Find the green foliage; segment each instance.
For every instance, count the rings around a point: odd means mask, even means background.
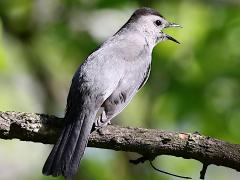
[[[142,1],[138,0],[126,1],[96,0],[90,1],[86,0],[38,1],[25,0],[21,1],[14,1],[0,0],[0,110],[8,110],[49,113],[63,116],[69,86],[74,72],[87,56],[100,45],[102,41],[116,32],[129,17],[134,9],[143,6],[149,6],[158,10],[169,20],[182,24],[183,29],[170,29],[165,31],[180,40],[181,46],[170,42],[163,42],[154,49],[151,75],[147,84],[124,111],[112,122],[126,125],[148,127],[175,131],[198,132],[236,143],[240,143],[240,69],[240,2],[223,0],[220,4],[215,1],[189,1],[185,0],[177,1]],[[84,160],[81,164],[82,168],[76,179],[161,179],[175,179],[155,172],[147,164],[136,166],[130,165],[127,161],[134,156],[124,153],[111,153],[94,149],[94,153],[87,153]],[[162,157],[154,163],[165,169],[184,175],[190,175],[196,179],[200,169],[200,164],[195,161],[184,161],[178,158]],[[39,146],[39,156],[38,161],[32,161],[29,156],[28,164],[34,164],[34,171],[25,168],[25,173],[19,173],[17,168],[11,170],[10,174],[0,175],[0,179],[22,179],[34,179],[49,180],[54,178],[41,176],[41,167],[47,156],[48,152],[41,152],[45,149],[49,151],[47,146]],[[240,175],[224,168],[220,173],[218,168],[211,168],[208,174],[209,179],[239,179]],[[31,143],[25,143],[25,151],[31,155]],[[11,142],[4,144],[3,149],[13,149]],[[11,160],[9,164],[24,161],[19,154],[19,159]],[[20,146],[18,142],[13,142],[16,149]],[[1,152],[0,159],[5,155]],[[7,162],[1,161],[2,166]],[[17,150],[11,153],[18,153]]]

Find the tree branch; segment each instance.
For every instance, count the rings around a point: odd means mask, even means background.
[[[93,132],[90,137],[88,146],[93,147],[109,149],[120,151],[136,152],[146,157],[155,157],[159,155],[170,155],[184,158],[197,160],[203,163],[203,169],[200,176],[204,177],[207,166],[211,164],[228,167],[240,171],[240,145],[236,144],[232,144],[196,133],[185,133],[167,132],[159,130],[127,127],[112,126],[108,126],[99,130],[99,132]],[[15,138],[26,141],[40,142],[46,144],[54,144],[58,136],[60,130],[63,123],[63,119],[52,116],[32,113],[10,112],[0,112],[0,138],[5,139],[11,139]]]

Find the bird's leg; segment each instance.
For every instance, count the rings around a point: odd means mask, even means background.
[[[97,130],[97,131],[103,127],[108,125],[111,124],[109,117],[108,119],[106,113],[104,110],[102,112],[97,118],[93,126],[92,131]]]

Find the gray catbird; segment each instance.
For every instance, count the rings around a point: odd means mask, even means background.
[[[90,133],[94,129],[102,127],[108,124],[112,118],[119,114],[127,105],[147,80],[150,72],[152,51],[155,45],[160,42],[166,40],[171,40],[177,43],[180,43],[172,37],[162,32],[163,29],[169,27],[180,27],[179,25],[166,21],[164,17],[154,10],[149,8],[141,8],[136,10],[127,22],[118,32],[104,42],[96,51],[92,53],[78,69],[73,77],[72,82],[68,96],[65,117],[65,124],[62,130],[59,138],[53,148],[43,168],[43,174],[57,176],[62,175],[69,179],[76,173],[81,159],[84,153]]]

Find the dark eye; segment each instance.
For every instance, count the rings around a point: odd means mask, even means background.
[[[159,26],[163,24],[162,23],[160,20],[156,20],[155,23],[158,27]]]

